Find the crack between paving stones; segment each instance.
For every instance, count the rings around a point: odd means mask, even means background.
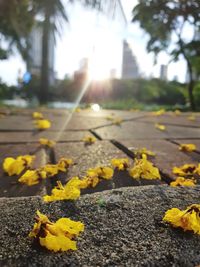
[[[111,140],[110,142],[116,147],[119,149],[132,159],[136,158],[135,157],[135,156],[134,152],[131,151],[125,146],[119,142],[115,140]],[[162,182],[163,181],[168,184],[169,184],[174,180],[170,178],[170,176],[165,173],[158,168],[162,178]],[[156,165],[155,166],[156,168]]]
[[[100,141],[102,141],[103,140],[100,135],[99,135],[94,131],[92,129],[88,131],[93,135]]]

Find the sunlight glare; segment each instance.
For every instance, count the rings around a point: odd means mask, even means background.
[[[91,109],[96,112],[99,112],[100,110],[101,109],[99,104],[96,103],[91,105]]]

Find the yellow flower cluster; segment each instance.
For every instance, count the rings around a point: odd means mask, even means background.
[[[129,166],[129,159],[127,158],[118,158],[120,159],[113,158],[111,161],[111,163],[113,167],[118,169],[119,170],[126,170]]]
[[[134,178],[135,179],[137,179],[141,178],[150,180],[157,179],[161,179],[160,174],[158,168],[154,167],[152,163],[151,162],[147,160],[147,156],[144,154],[143,154],[141,159],[135,159],[134,165],[129,171],[130,176]]]
[[[196,184],[196,180],[192,179],[187,179],[183,177],[177,177],[176,180],[170,183],[170,186],[174,187],[179,186],[189,186],[194,187]]]
[[[33,112],[32,116],[35,120],[34,121],[35,127],[39,130],[43,130],[47,129],[51,127],[51,122],[49,120],[45,119],[44,118],[43,114],[39,112]]]
[[[87,174],[82,180],[77,177],[72,177],[64,187],[61,182],[57,182],[57,186],[52,190],[51,195],[45,195],[43,198],[45,202],[48,202],[60,200],[75,200],[79,198],[81,193],[80,189],[84,189],[90,187],[95,187],[100,181],[100,179],[104,179],[108,180],[112,178],[113,174],[113,169],[112,169],[108,167],[98,167],[94,169],[88,169]]]
[[[194,175],[198,171],[196,165],[194,164],[185,164],[179,167],[174,167],[173,170],[172,170],[175,175],[184,176],[182,177]]]
[[[90,145],[96,142],[96,138],[92,136],[85,136],[82,140],[86,145]]]
[[[186,210],[180,210],[177,208],[173,208],[167,211],[166,211],[163,221],[169,222],[172,226],[176,227],[180,227],[185,231],[190,230],[188,231],[192,231],[195,233],[200,234],[200,205],[198,204],[194,204],[186,208]]]
[[[152,115],[156,116],[160,116],[164,114],[166,112],[165,109],[161,109],[155,112],[152,112]]]
[[[186,152],[192,152],[196,150],[196,145],[194,144],[182,144],[179,146],[179,150]]]
[[[144,147],[144,148],[136,150],[134,153],[136,156],[141,156],[142,154],[146,154],[145,155],[154,157],[156,154],[153,152],[149,150],[146,150],[148,149]]]
[[[53,176],[57,174],[58,174],[59,171],[66,172],[69,166],[73,164],[73,162],[71,159],[61,158],[57,164],[48,164],[38,169],[29,171],[29,170],[24,173],[18,180],[19,182],[27,185],[30,186],[37,184],[38,184],[41,179],[45,179]]]
[[[76,237],[82,232],[84,231],[84,224],[78,221],[78,222],[72,220],[68,218],[61,218],[54,223],[49,220],[47,216],[37,211],[36,223],[34,224],[33,229],[29,234],[29,237],[36,238],[38,239],[41,246],[45,247],[49,250],[56,252],[60,251],[77,250],[75,238]]]
[[[52,147],[57,143],[54,141],[50,140],[46,138],[40,138],[39,141],[40,144],[47,147]]]
[[[25,156],[19,156],[15,159],[16,158],[9,157],[5,158],[3,164],[3,168],[6,173],[8,173],[9,176],[16,175],[18,175],[26,168],[32,167],[31,166],[35,158],[35,156],[27,155],[23,155]]]
[[[166,126],[156,123],[155,126],[155,128],[161,130],[161,131],[165,131],[166,130]]]

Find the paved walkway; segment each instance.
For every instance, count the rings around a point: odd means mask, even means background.
[[[36,155],[35,168],[48,163],[56,163],[60,157],[70,157],[76,163],[67,174],[48,179],[37,185],[30,187],[17,183],[17,177],[8,177],[0,168],[0,216],[2,228],[0,232],[0,266],[9,266],[102,266],[197,266],[200,262],[199,252],[200,248],[200,238],[190,233],[184,233],[180,230],[175,230],[162,223],[162,216],[167,209],[175,206],[183,209],[187,204],[200,203],[200,188],[197,184],[196,189],[171,188],[167,185],[175,178],[172,172],[172,167],[182,165],[186,163],[200,163],[200,114],[196,114],[192,121],[190,113],[183,113],[179,115],[169,113],[159,116],[153,116],[149,113],[128,111],[104,111],[96,112],[89,110],[82,110],[71,115],[67,110],[41,110],[45,117],[53,123],[51,128],[41,132],[34,130],[32,115],[33,110],[1,110],[0,112],[0,155],[1,167],[4,158],[9,156],[13,157],[30,153]],[[61,202],[53,203],[49,205],[42,203],[40,196],[50,192],[57,179],[66,182],[71,176],[83,176],[88,168],[108,164],[112,158],[128,157],[134,159],[134,151],[145,147],[156,153],[152,161],[159,169],[161,173],[161,181],[150,181],[146,180],[134,181],[127,172],[119,172],[115,171],[113,179],[100,184],[94,189],[85,193],[100,192],[95,194],[83,196],[76,204]],[[27,238],[27,234],[32,228],[35,211],[38,208],[57,219],[61,216],[68,216],[75,219],[84,221],[87,228],[78,245],[79,251],[71,253],[61,253],[55,254],[32,246],[31,242]],[[42,137],[56,140],[57,144],[52,149],[44,149],[39,146],[38,141]],[[190,153],[179,152],[178,146],[182,143],[192,143],[197,145],[197,151]],[[84,146],[83,138],[89,135],[96,137],[97,141],[89,146]],[[161,131],[155,128],[155,122],[166,125],[166,131]],[[102,198],[107,202],[106,207],[100,208],[97,201]],[[123,120],[118,124],[116,124],[119,120]]]

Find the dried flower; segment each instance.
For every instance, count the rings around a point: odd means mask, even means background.
[[[31,237],[39,239],[39,241],[40,245],[46,247],[46,248],[55,252],[62,251],[72,250],[76,250],[77,249],[76,245],[76,241],[74,241],[74,238],[78,236],[80,233],[84,231],[84,224],[80,222],[72,221],[71,219],[67,218],[61,218],[54,223],[49,220],[47,216],[37,211],[36,223],[34,225],[33,230],[29,233],[29,237]]]
[[[166,130],[166,126],[156,123],[155,126],[155,128],[160,129],[158,130],[165,131]]]
[[[196,180],[192,179],[187,179],[183,177],[177,177],[176,180],[170,183],[170,186],[174,187],[179,186],[189,186],[194,187],[196,184]]]
[[[111,163],[113,167],[118,169],[119,170],[126,170],[129,166],[129,159],[127,158],[118,158],[120,159],[113,158],[111,161]]]
[[[42,130],[47,129],[51,127],[51,122],[48,120],[44,119],[40,119],[33,122],[35,123],[37,129]]]
[[[196,145],[194,144],[180,144],[179,149],[180,150],[186,152],[191,152],[196,150]]]
[[[35,158],[35,156],[27,155],[23,155],[25,156],[19,156],[15,159],[16,158],[9,157],[5,158],[3,164],[3,168],[6,173],[8,173],[9,176],[15,175],[19,175],[24,169],[31,166],[33,161]]]
[[[186,176],[195,174],[196,170],[196,168],[195,164],[185,164],[179,167],[174,167],[173,170],[172,170],[175,175],[184,176],[184,177]]]
[[[158,168],[154,167],[152,163],[151,162],[147,160],[147,156],[144,154],[142,155],[142,159],[135,159],[134,165],[129,171],[130,176],[134,177],[133,178],[137,179],[141,178],[150,180],[157,179],[161,179],[160,174]]]
[[[39,141],[40,144],[44,146],[51,147],[52,147],[57,143],[54,141],[50,140],[46,138],[40,138]]]
[[[167,211],[166,211],[163,221],[169,222],[172,226],[176,227],[180,227],[185,231],[190,230],[188,231],[192,231],[195,233],[200,234],[200,205],[198,204],[194,204],[186,208],[186,210],[180,210],[177,208],[173,208]]]

